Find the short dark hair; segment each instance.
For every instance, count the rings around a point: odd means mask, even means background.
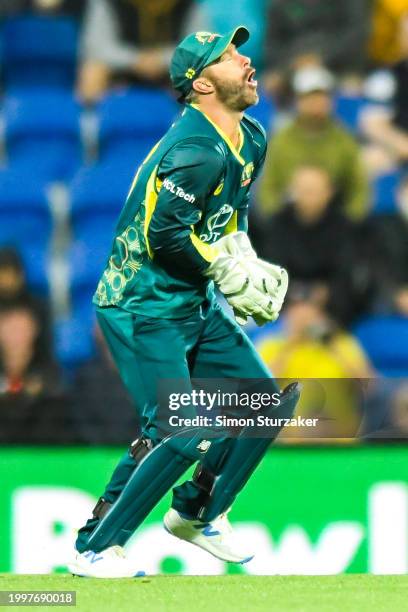
[[[193,89],[191,89],[188,94],[184,97],[184,103],[189,104],[198,102],[199,96],[195,90]]]
[[[16,249],[10,246],[11,247],[7,246],[0,248],[0,268],[13,268],[17,272],[24,273],[24,267],[21,256]]]

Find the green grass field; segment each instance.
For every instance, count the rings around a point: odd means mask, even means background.
[[[183,612],[256,611],[325,612],[336,611],[347,612],[384,611],[401,612],[408,609],[408,576],[372,576],[368,575],[316,576],[279,576],[267,577],[233,576],[200,577],[180,576],[157,576],[133,579],[104,580],[77,578],[67,575],[20,575],[0,574],[0,590],[76,590],[77,604],[76,609],[89,611],[138,612]],[[59,610],[61,606],[53,606],[52,609]],[[5,607],[1,609],[11,610],[15,607]],[[45,606],[35,606],[41,609]]]

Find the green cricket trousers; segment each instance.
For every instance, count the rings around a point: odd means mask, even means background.
[[[117,307],[97,307],[98,321],[124,383],[132,398],[140,419],[143,435],[156,444],[161,440],[157,425],[157,388],[162,379],[176,379],[185,380],[188,386],[191,378],[234,378],[271,379],[271,393],[279,391],[268,370],[261,360],[251,342],[234,320],[228,316],[216,302],[207,301],[196,311],[184,319],[165,319],[151,318],[129,312]],[[202,505],[202,490],[191,480],[173,489],[172,507],[187,517],[196,518],[198,510]],[[131,453],[127,452],[116,468],[103,494],[103,500],[111,504],[117,499],[137,464]],[[77,543],[78,550],[83,549],[87,537],[99,520],[93,516],[79,532]]]

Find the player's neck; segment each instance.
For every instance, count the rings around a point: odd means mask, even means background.
[[[220,104],[214,104],[214,100],[208,103],[204,98],[197,107],[214,122],[230,140],[236,148],[239,146],[240,140],[240,134],[239,127],[243,116],[243,112],[233,111]]]

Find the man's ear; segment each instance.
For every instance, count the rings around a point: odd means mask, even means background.
[[[193,82],[193,89],[198,93],[203,95],[207,95],[212,93],[215,91],[214,88],[213,84],[207,79],[203,77],[202,77],[195,79]]]

